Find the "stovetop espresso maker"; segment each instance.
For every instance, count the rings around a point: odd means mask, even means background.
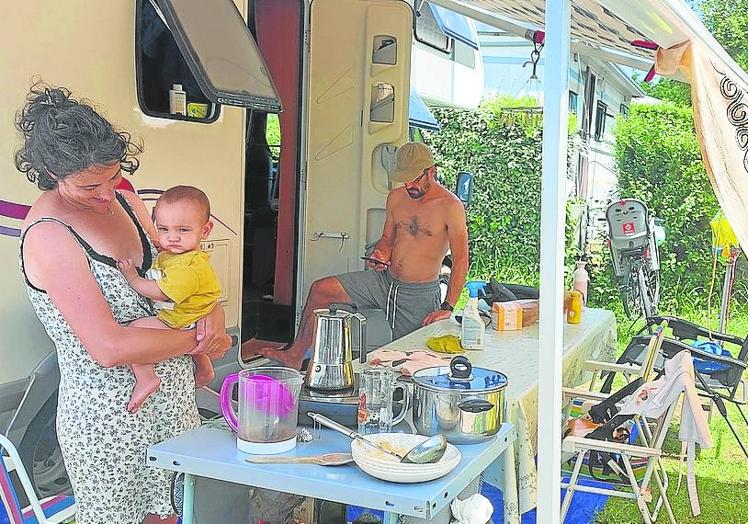
[[[366,362],[366,318],[362,315],[331,307],[327,309],[318,309],[314,311],[316,319],[313,354],[306,373],[305,382],[308,388],[324,391],[338,391],[354,388],[354,379],[352,347],[353,318],[358,322],[358,340],[361,364]]]

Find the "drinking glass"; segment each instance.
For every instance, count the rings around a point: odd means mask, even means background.
[[[395,374],[392,370],[382,367],[365,369],[359,376],[359,383],[358,432],[364,435],[390,432],[393,426],[403,420],[410,405],[410,391],[405,385],[397,383]],[[401,389],[403,393],[403,403],[401,411],[393,417],[393,397],[396,389]]]

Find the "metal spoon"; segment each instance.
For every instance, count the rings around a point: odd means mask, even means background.
[[[269,464],[283,463],[306,464],[314,464],[324,466],[340,466],[353,462],[353,458],[351,454],[347,453],[329,453],[316,456],[294,457],[247,457],[245,460],[250,463]]]
[[[442,458],[446,451],[447,447],[447,441],[443,434],[437,434],[425,440],[410,450],[402,457],[401,462],[403,463],[424,464],[436,462]]]
[[[396,458],[403,463],[424,464],[438,462],[447,450],[447,443],[446,438],[442,435],[438,435],[431,437],[413,448],[403,455],[393,452],[374,442],[365,438],[359,433],[340,424],[324,416],[310,412],[306,414],[313,420],[324,426],[343,434],[354,440],[358,440],[387,454]]]

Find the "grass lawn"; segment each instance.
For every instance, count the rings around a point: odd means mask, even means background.
[[[678,479],[680,444],[677,438],[678,428],[677,423],[672,426],[665,445],[666,456],[664,460],[670,481],[669,497],[678,523],[739,524],[748,524],[748,461],[723,419],[715,409],[712,415],[710,426],[715,447],[699,451],[696,463],[697,484],[702,514],[698,517],[692,517],[685,482],[685,469],[681,488],[676,496],[675,489]],[[596,522],[608,524],[638,523],[642,521],[634,501],[611,497],[604,509],[597,517]],[[734,312],[727,331],[743,337],[748,333],[748,309]],[[733,405],[727,402],[728,415],[741,436],[742,441],[748,445],[748,428]],[[619,319],[619,351],[623,350],[634,330]],[[704,316],[695,313],[679,315],[702,325],[707,325]],[[658,522],[667,522],[667,516],[663,510],[658,518]]]

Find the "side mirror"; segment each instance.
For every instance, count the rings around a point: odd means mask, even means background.
[[[467,172],[459,172],[457,175],[457,179],[455,193],[463,204],[466,209],[469,207],[472,197],[474,174]]]

